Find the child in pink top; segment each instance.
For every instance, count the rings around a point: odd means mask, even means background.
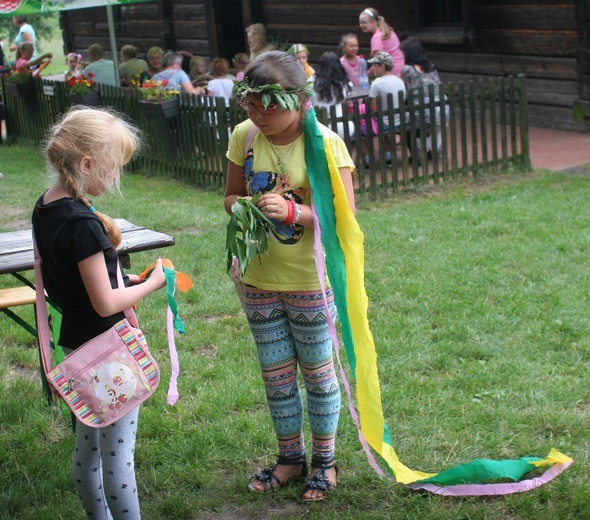
[[[28,42],[24,42],[19,45],[17,53],[17,60],[14,68],[18,71],[28,70],[42,62],[49,60],[54,56],[50,53],[46,53],[35,59],[32,58],[34,52],[34,48],[33,44]]]
[[[355,88],[360,86],[360,77],[362,74],[367,72],[367,63],[363,56],[359,56],[357,55],[359,47],[357,36],[353,33],[348,33],[342,36],[340,46],[343,52],[343,55],[340,59],[340,61],[346,71],[349,80]]]
[[[399,39],[393,30],[379,14],[377,10],[373,8],[366,8],[359,14],[359,24],[363,32],[368,32],[372,33],[371,42],[371,57],[373,57],[380,51],[384,51],[390,54],[393,59],[393,65],[392,74],[398,77],[405,63],[404,53],[401,50]]]

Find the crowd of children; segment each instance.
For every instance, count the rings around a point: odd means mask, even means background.
[[[405,98],[406,89],[416,89],[420,85],[434,84],[437,88],[440,80],[434,67],[427,58],[419,40],[413,37],[401,42],[394,30],[375,8],[367,7],[360,12],[358,21],[360,32],[370,35],[370,54],[367,58],[359,53],[359,37],[354,31],[343,34],[339,43],[339,56],[335,55],[336,48],[314,56],[307,45],[300,43],[284,46],[285,51],[294,57],[311,83],[316,85],[312,90],[312,105],[319,107],[334,108],[339,115],[345,108],[352,109],[348,96],[353,90],[356,98],[364,97],[361,114],[370,106],[373,112],[386,107],[388,94],[393,94],[395,107],[400,93]],[[275,42],[267,41],[265,25],[256,22],[246,29],[248,49],[235,54],[230,61],[220,56],[209,59],[181,51],[182,61],[180,67],[186,74],[190,83],[181,88],[185,92],[224,98],[228,106],[235,83],[245,80],[245,71],[253,58],[275,49]],[[169,66],[165,64],[165,55],[170,52],[154,46],[144,53],[130,44],[121,48],[118,82],[113,62],[104,58],[101,47],[97,55],[97,43],[87,50],[89,62],[83,62],[82,54],[70,53],[66,56],[67,69],[64,73],[65,80],[92,72],[95,82],[132,87],[143,85],[146,80],[163,77],[170,74]],[[39,72],[52,58],[51,54],[35,55],[35,47],[25,30],[25,38],[17,47],[16,69]],[[383,127],[388,129],[390,121],[384,116]],[[344,135],[344,127],[341,123],[337,133]],[[391,154],[389,148],[385,156],[389,162]],[[400,121],[391,122],[399,130]],[[350,128],[349,136],[353,137],[354,128]],[[361,128],[362,135],[366,135],[366,128]],[[373,128],[378,128],[375,120]]]

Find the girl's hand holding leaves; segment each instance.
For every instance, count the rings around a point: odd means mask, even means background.
[[[227,271],[231,269],[233,257],[237,258],[242,276],[250,263],[257,255],[262,261],[262,255],[267,251],[267,232],[272,223],[255,205],[260,195],[256,195],[250,199],[238,197],[231,207],[232,215],[227,227],[226,243]]]

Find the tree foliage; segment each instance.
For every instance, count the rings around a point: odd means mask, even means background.
[[[34,29],[41,46],[42,47],[44,41],[54,38],[59,35],[59,12],[27,16],[29,21]],[[13,42],[18,32],[17,28],[12,22],[12,18],[0,18],[0,38],[3,42],[4,46],[4,54],[8,57],[12,54],[9,50],[9,47]]]

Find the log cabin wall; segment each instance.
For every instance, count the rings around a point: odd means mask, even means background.
[[[113,7],[115,22],[116,41],[118,49],[127,44],[134,45],[144,52],[154,45],[167,49],[185,50],[197,55],[208,56],[217,54],[217,42],[214,36],[215,24],[209,23],[211,1],[207,0],[199,1],[176,1],[161,0]],[[105,56],[111,59],[112,53],[107,21],[106,9],[101,7],[66,11],[61,13],[61,25],[64,37],[64,47],[66,52],[80,52],[86,60],[88,47],[94,43],[99,43],[105,51]]]
[[[526,74],[529,106],[529,121],[532,126],[584,131],[590,130],[590,112],[586,109],[590,97],[588,60],[584,80],[578,59],[582,48],[588,56],[588,36],[584,44],[581,35],[588,34],[588,9],[581,13],[579,7],[588,1],[514,0],[478,0],[471,2],[470,25],[473,37],[470,45],[450,46],[434,42],[427,44],[429,55],[445,81],[461,81],[466,79],[499,75],[515,75],[522,72]],[[580,31],[581,23],[580,17],[585,17],[586,31]]]
[[[428,17],[427,9],[436,3],[422,0],[407,0],[395,2],[372,1],[370,5],[378,10],[401,38],[412,33],[422,40],[443,81],[461,81],[526,73],[531,126],[551,127],[569,130],[590,131],[590,2],[586,0],[479,0],[447,2],[464,7],[464,21],[452,27],[422,26],[423,19]],[[262,20],[267,27],[270,39],[288,43],[305,43],[311,51],[311,65],[326,50],[338,51],[339,37],[346,32],[357,32],[362,54],[369,54],[370,36],[359,31],[358,15],[367,5],[346,3],[336,0],[323,0],[317,4],[294,0],[288,2],[260,0]]]
[[[590,131],[590,0],[445,0],[447,4],[462,8],[461,21],[442,28],[430,23],[432,6],[446,4],[432,0],[376,0],[369,4],[380,12],[401,38],[412,33],[422,40],[444,82],[526,73],[531,126]],[[360,54],[369,55],[370,35],[362,33],[358,25],[358,15],[368,4],[327,0],[311,3],[300,0],[159,0],[115,8],[118,47],[130,43],[145,51],[153,45],[184,50],[210,58],[219,55],[230,59],[236,52],[247,51],[244,30],[251,23],[264,22],[270,39],[283,48],[294,43],[305,43],[310,51],[312,65],[325,50],[339,52],[339,40],[347,31],[359,35]],[[66,50],[85,51],[91,43],[100,42],[105,49],[110,49],[105,8],[72,11],[62,14]]]

